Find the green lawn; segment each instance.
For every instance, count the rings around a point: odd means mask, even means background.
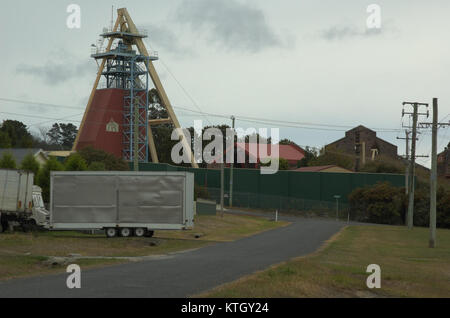
[[[404,227],[384,226],[350,226],[331,239],[327,245],[317,252],[309,256],[298,258],[228,284],[219,287],[201,296],[214,297],[260,297],[264,298],[277,297],[450,297],[450,230],[437,230],[438,246],[434,249],[428,248],[428,240],[429,230],[424,228],[416,228],[411,231]],[[369,264],[378,264],[381,268],[381,289],[369,289],[365,286],[368,275],[365,270]]]

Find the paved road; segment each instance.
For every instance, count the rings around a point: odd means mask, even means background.
[[[68,274],[61,274],[12,280],[0,284],[0,297],[184,297],[208,290],[221,284],[235,280],[243,276],[292,258],[313,252],[324,242],[343,227],[344,223],[326,220],[288,217],[291,225],[266,232],[232,242],[219,243],[199,249],[151,260],[82,271],[82,288],[69,290],[66,286],[66,279]]]

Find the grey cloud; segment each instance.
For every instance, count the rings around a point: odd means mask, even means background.
[[[178,8],[176,14],[177,22],[189,25],[194,31],[205,31],[208,35],[208,40],[229,49],[235,49],[255,53],[271,47],[283,46],[283,43],[271,29],[267,22],[263,12],[259,9],[238,2],[234,0],[218,0],[214,1],[206,0],[185,0]]]
[[[190,51],[189,49],[182,46],[178,40],[174,32],[164,26],[159,26],[151,24],[147,24],[142,27],[147,30],[149,35],[148,41],[152,46],[156,50],[163,49],[161,50],[166,50],[171,53],[179,55],[189,53]]]
[[[323,39],[331,41],[336,40],[341,40],[355,38],[360,38],[372,36],[376,36],[381,34],[383,29],[369,29],[361,30],[353,26],[348,26],[342,25],[344,26],[334,26],[327,29],[321,32],[321,36]]]
[[[88,61],[76,64],[67,62],[68,63],[58,63],[53,61],[49,61],[44,65],[37,65],[21,64],[16,67],[17,73],[22,74],[34,76],[43,80],[46,84],[54,86],[68,81],[76,78],[80,78],[90,73],[95,74],[95,66],[92,61]]]

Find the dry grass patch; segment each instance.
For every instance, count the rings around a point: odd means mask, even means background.
[[[264,298],[277,297],[450,297],[450,230],[438,230],[438,247],[434,249],[428,248],[428,229],[422,228],[416,228],[410,231],[403,227],[385,226],[351,226],[346,228],[322,250],[312,255],[292,260],[229,284],[224,285],[201,296],[216,297],[260,297]],[[365,271],[369,264],[377,264],[381,266],[381,289],[367,289],[366,284],[366,279],[368,275]]]
[[[71,254],[78,254],[84,257],[126,257],[160,255],[202,247],[210,244],[214,241],[229,241],[281,226],[286,225],[285,222],[274,222],[258,217],[231,215],[226,214],[223,218],[219,216],[197,216],[195,229],[191,231],[156,231],[154,238],[138,238],[134,237],[109,239],[102,235],[93,235],[72,231],[57,231],[26,233],[20,232],[0,234],[0,280],[16,277],[49,273],[63,270],[63,266],[49,266],[44,264],[46,259],[50,256],[61,256],[65,257]],[[76,260],[77,265],[96,266],[114,264],[127,261],[122,259],[81,259]],[[202,233],[202,237],[196,240],[194,236],[198,233]]]
[[[252,216],[229,214],[225,213],[223,217],[219,215],[215,216],[196,216],[194,229],[191,231],[157,231],[154,237],[161,238],[192,239],[197,235],[200,234],[197,240],[206,241],[232,241],[241,238],[279,227],[288,225],[290,223],[281,221],[275,222],[264,218]]]

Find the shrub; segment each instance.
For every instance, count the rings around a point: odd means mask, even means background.
[[[88,166],[85,159],[79,154],[78,153],[74,153],[69,156],[66,160],[64,164],[65,170],[68,171],[84,171],[88,170]]]
[[[44,202],[49,202],[50,194],[50,172],[53,171],[62,171],[64,170],[64,166],[54,158],[50,158],[40,170],[37,176],[37,183],[42,189],[42,194]]]
[[[104,164],[105,168],[104,170],[111,171],[129,171],[129,166],[123,159],[115,157],[115,156],[102,150],[96,149],[90,146],[88,146],[78,151],[78,153],[86,162],[89,167],[93,162],[100,162]]]
[[[88,168],[89,171],[105,171],[106,169],[105,164],[101,162],[97,162],[95,161],[91,163]]]
[[[375,173],[393,173],[400,174],[404,173],[404,168],[400,167],[397,165],[392,163],[380,161],[371,161],[367,163],[358,171],[362,172]]]
[[[404,193],[402,189],[393,186],[387,182],[382,183],[377,183],[376,185],[357,189],[352,192],[349,196],[350,210],[351,215],[358,221],[383,224],[402,224],[402,214],[404,198]]]
[[[0,168],[7,169],[16,169],[16,164],[15,160],[13,156],[10,152],[5,152],[0,159]]]
[[[40,167],[40,166],[33,154],[29,153],[24,158],[21,163],[20,169],[30,171],[34,173],[34,174],[36,178],[39,171]]]
[[[437,227],[444,228],[450,228],[450,190],[446,190],[442,187],[440,187],[437,192]]]
[[[279,164],[278,170],[289,170],[289,164],[288,160],[280,157],[279,159],[278,157],[278,166]],[[270,167],[271,165],[271,160],[270,160],[266,163],[261,163],[260,165],[263,167]]]
[[[349,195],[350,211],[352,216],[358,221],[386,224],[405,224],[408,207],[408,197],[405,193],[403,188],[398,188],[386,183],[378,183],[375,185],[356,189]],[[430,195],[429,186],[415,189],[414,202],[414,213],[413,220],[415,226],[420,226],[425,227],[429,226],[430,210]],[[442,228],[450,228],[450,191],[440,187],[437,192],[436,201],[437,227]]]
[[[353,170],[354,166],[354,161],[353,157],[341,152],[337,150],[333,147],[328,147],[322,154],[315,158],[311,158],[308,162],[308,166],[315,166],[332,165],[336,165],[346,169]]]

